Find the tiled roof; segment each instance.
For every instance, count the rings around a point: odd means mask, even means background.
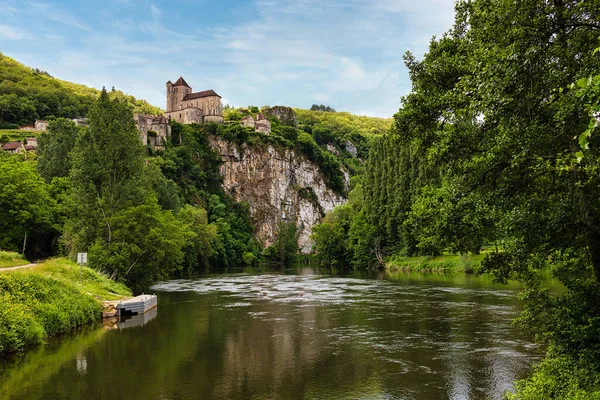
[[[10,150],[14,150],[22,146],[22,142],[10,142],[5,144],[2,147],[3,149],[8,151]]]
[[[154,117],[152,121],[153,124],[167,124],[167,122],[166,118],[162,115],[157,115],[159,116]]]
[[[173,85],[174,86],[185,86],[191,89],[191,88],[183,78],[184,77],[180,77]]]
[[[207,90],[199,92],[187,94],[183,99],[184,100],[188,100],[206,97],[212,96],[216,96],[221,97],[215,91],[211,89],[212,90]]]

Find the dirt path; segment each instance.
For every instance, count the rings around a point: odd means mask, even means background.
[[[29,264],[18,266],[12,267],[0,268],[0,272],[11,271],[32,267],[38,264],[34,263],[31,263]]]

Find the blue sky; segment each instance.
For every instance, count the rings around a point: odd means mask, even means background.
[[[337,109],[363,115],[390,117],[398,110],[400,97],[410,92],[410,81],[401,56],[408,50],[421,57],[433,35],[439,35],[451,27],[454,15],[453,0],[287,0],[214,1],[194,0],[150,1],[144,0],[54,1],[0,0],[0,51],[27,65],[45,70],[56,77],[98,88],[111,86],[165,108],[165,82],[183,76],[195,91],[213,89],[222,96],[224,102],[236,106],[259,105],[284,105],[307,108],[313,103],[329,105]]]

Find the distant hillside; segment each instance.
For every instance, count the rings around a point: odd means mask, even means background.
[[[359,116],[346,112],[329,112],[300,109],[295,109],[299,126],[304,125],[313,126],[318,125],[325,127],[340,134],[344,134],[351,135],[354,131],[366,136],[377,135],[381,135],[387,133],[391,127],[393,120],[392,118],[380,118],[364,116]]]
[[[28,67],[0,53],[0,128],[15,128],[20,125],[32,125],[36,119],[44,119],[54,116],[58,117],[75,118],[86,116],[89,107],[99,94],[98,90],[86,86],[65,81],[55,78],[44,71]],[[162,112],[159,108],[153,106],[144,100],[139,100],[120,91],[113,91],[110,96],[124,100],[131,104],[136,112],[155,114]]]

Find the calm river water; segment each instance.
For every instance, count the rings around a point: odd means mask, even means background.
[[[470,399],[500,398],[503,392],[511,388],[513,380],[525,377],[533,364],[540,360],[542,351],[510,324],[519,311],[518,288],[492,285],[486,278],[461,275],[429,275],[375,272],[346,275],[307,267],[292,270],[256,273],[229,273],[160,283],[150,289],[158,295],[158,309],[151,314],[129,320],[112,327],[92,326],[28,352],[18,359],[0,361],[0,398],[13,399],[314,399]]]

